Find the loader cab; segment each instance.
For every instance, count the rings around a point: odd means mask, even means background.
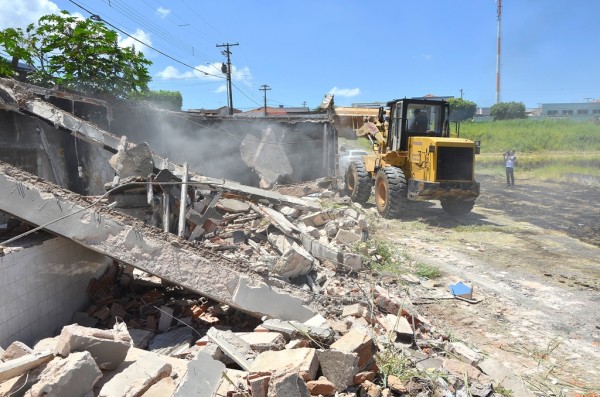
[[[390,112],[387,141],[387,149],[390,151],[404,151],[408,150],[408,138],[411,136],[424,136],[449,137],[449,127],[448,123],[449,115],[449,104],[444,100],[405,99],[387,102]]]

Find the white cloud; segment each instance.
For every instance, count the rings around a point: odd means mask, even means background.
[[[333,87],[329,92],[329,94],[331,94],[335,96],[346,97],[352,97],[357,96],[361,93],[359,88],[351,88],[353,89]]]
[[[168,9],[162,7],[159,7],[156,11],[157,14],[162,18],[164,18],[168,16],[171,12],[171,11],[172,10]]]
[[[168,66],[163,70],[156,74],[156,77],[167,80],[201,79],[207,81],[218,81],[226,78],[226,74],[221,71],[222,63],[216,63],[198,65],[192,70],[181,71],[177,68],[172,66]],[[251,82],[252,78],[249,67],[238,68],[234,65],[232,65],[232,81],[242,82],[248,84]],[[217,90],[221,89],[220,86]]]
[[[142,51],[146,56],[151,49],[140,43],[140,41],[148,45],[152,45],[151,39],[149,34],[145,32],[141,29],[138,29],[131,35],[132,37],[127,36],[123,37],[119,34],[118,41],[118,45],[121,47],[129,47],[134,46],[137,51]]]
[[[218,93],[223,93],[227,92],[227,87],[224,83],[223,85],[221,85],[213,92]]]
[[[26,27],[29,23],[36,22],[41,16],[49,14],[57,13],[61,10],[56,4],[49,0],[28,0],[24,1],[6,0],[0,0],[0,29],[4,29],[10,27]]]

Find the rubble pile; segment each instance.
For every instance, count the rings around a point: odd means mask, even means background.
[[[507,374],[500,363],[485,358],[463,343],[450,341],[415,310],[400,281],[384,284],[368,271],[367,258],[353,252],[353,244],[367,238],[368,224],[361,208],[341,205],[334,209],[311,212],[284,206],[266,206],[241,199],[227,197],[216,200],[211,217],[215,226],[195,242],[248,265],[250,270],[329,298],[328,310],[304,322],[256,317],[184,289],[174,284],[115,261],[102,277],[90,280],[88,290],[92,303],[85,311],[75,313],[72,325],[65,326],[57,337],[41,340],[32,348],[16,341],[2,353],[0,369],[0,395],[20,395],[173,396],[399,396],[493,396],[496,379]]]

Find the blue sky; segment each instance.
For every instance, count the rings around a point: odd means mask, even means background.
[[[226,84],[219,67],[225,58],[216,44],[240,43],[231,49],[234,78],[233,99],[234,107],[246,110],[263,106],[263,92],[258,89],[265,83],[272,89],[267,92],[268,106],[318,106],[327,92],[334,93],[336,105],[344,106],[364,102],[383,102],[396,98],[429,95],[460,96],[482,107],[491,106],[496,102],[497,6],[495,0],[344,1],[338,0],[269,1],[133,0],[72,0],[129,34],[197,70],[192,69],[159,54],[122,35],[123,46],[133,43],[151,60],[152,89],[179,90],[184,98],[183,108],[216,108],[227,104]],[[600,98],[600,0],[502,0],[501,101],[522,101],[528,108],[537,107],[540,103],[581,102]],[[42,15],[62,9],[88,17],[89,13],[67,0],[0,0],[0,29],[12,26],[23,26]],[[218,76],[206,76],[198,70]]]

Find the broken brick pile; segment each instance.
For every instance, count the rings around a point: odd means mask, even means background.
[[[341,208],[308,214],[280,208],[282,217],[249,204],[240,217],[252,216],[252,227],[245,226],[243,239],[236,241],[230,229],[236,223],[222,223],[213,237],[197,242],[221,251],[233,258],[263,264],[251,266],[256,271],[274,275],[331,298],[356,297],[357,304],[333,305],[329,311],[304,322],[286,321],[273,318],[257,318],[130,267],[114,263],[102,277],[90,281],[88,292],[93,301],[86,311],[75,313],[72,325],[64,327],[58,336],[39,341],[32,349],[16,341],[2,354],[0,366],[0,396],[17,392],[27,396],[52,395],[143,396],[335,396],[493,396],[498,377],[507,375],[501,364],[482,356],[464,344],[450,341],[416,312],[400,285],[391,286],[372,280],[361,264],[352,268],[328,259],[317,259],[307,252],[292,260],[285,260],[303,248],[293,236],[306,234],[323,247],[348,255],[350,244],[365,238],[368,229],[360,208]],[[226,202],[224,206],[240,208],[242,201]],[[292,275],[281,270],[304,269]]]

